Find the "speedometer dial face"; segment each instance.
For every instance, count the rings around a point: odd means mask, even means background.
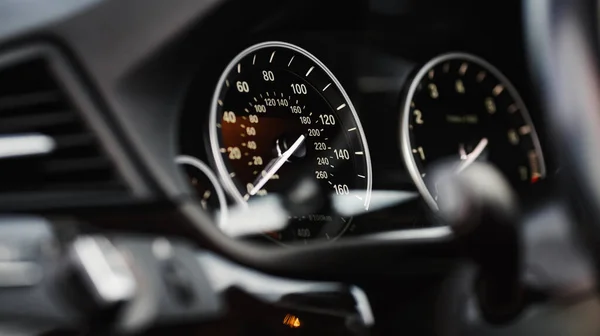
[[[238,55],[228,66],[219,81],[211,107],[210,132],[212,151],[219,174],[229,192],[240,203],[251,202],[253,198],[284,192],[285,188],[301,176],[308,174],[326,190],[356,207],[368,208],[371,195],[371,163],[365,136],[356,112],[346,93],[332,73],[315,57],[303,49],[284,42],[267,42],[250,47]],[[287,229],[282,232],[271,232],[268,236],[279,241],[304,240],[314,238],[334,239],[343,233],[351,219],[324,213],[316,213],[292,218]]]
[[[545,177],[546,171],[538,137],[526,107],[516,90],[504,75],[489,63],[473,55],[458,53],[453,53],[438,57],[426,64],[417,74],[411,86],[403,108],[402,131],[402,146],[404,158],[410,173],[424,199],[433,209],[437,210],[437,194],[434,187],[427,184],[426,171],[431,164],[442,159],[455,159],[457,163],[457,171],[463,170],[476,160],[488,161],[498,167],[517,189],[533,184]]]

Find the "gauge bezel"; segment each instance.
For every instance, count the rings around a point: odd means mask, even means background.
[[[216,192],[220,207],[219,216],[217,221],[217,225],[222,225],[228,222],[228,210],[227,199],[224,191],[217,177],[210,168],[210,167],[200,160],[194,157],[187,155],[180,155],[176,157],[175,162],[179,165],[183,165],[185,164],[193,167],[197,169],[205,175],[213,186]]]
[[[217,127],[218,100],[229,74],[239,62],[253,52],[263,49],[272,47],[289,49],[306,57],[322,70],[331,80],[333,84],[337,87],[350,111],[357,128],[362,143],[364,155],[366,170],[367,187],[365,193],[365,199],[364,206],[367,211],[371,202],[372,184],[372,167],[370,154],[365,134],[357,112],[348,95],[338,80],[328,68],[316,57],[304,49],[300,47],[287,42],[277,41],[268,41],[253,45],[243,50],[231,60],[223,71],[216,85],[211,103],[208,126],[209,140],[211,152],[211,156],[214,161],[217,172],[224,187],[228,194],[240,205],[247,206],[246,202],[231,178],[220,151],[219,138]]]
[[[450,52],[438,56],[432,59],[422,66],[413,79],[405,98],[401,112],[402,114],[400,132],[401,149],[406,167],[417,188],[428,206],[436,213],[439,209],[437,203],[427,187],[412,153],[410,126],[410,115],[411,103],[418,87],[423,79],[431,69],[443,62],[454,60],[465,60],[476,64],[482,67],[491,73],[499,80],[514,99],[527,125],[531,127],[531,136],[533,144],[539,158],[540,164],[540,172],[541,178],[546,178],[546,167],[539,137],[527,108],[522,98],[510,80],[498,69],[489,62],[478,56],[463,52]]]

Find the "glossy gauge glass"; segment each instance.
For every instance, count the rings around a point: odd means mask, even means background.
[[[515,88],[501,72],[485,60],[469,54],[459,53],[453,53],[440,56],[430,61],[418,72],[411,85],[403,107],[403,115],[401,129],[401,144],[404,158],[410,173],[423,198],[432,209],[437,210],[437,194],[434,187],[427,184],[426,176],[428,167],[433,163],[440,160],[455,159],[457,163],[457,170],[462,170],[476,160],[484,160],[492,163],[499,168],[517,189],[525,188],[545,177],[546,171],[543,155],[538,137],[526,106]]]
[[[202,209],[213,215],[216,215],[217,224],[226,223],[228,216],[228,211],[226,195],[220,184],[218,179],[211,169],[205,163],[194,157],[185,155],[181,155],[176,158],[176,163],[180,165],[188,178],[190,184],[199,200]]]
[[[341,197],[354,206],[368,209],[371,196],[371,163],[368,147],[358,115],[346,93],[336,78],[316,57],[300,47],[285,42],[265,42],[253,46],[243,51],[230,62],[219,80],[212,103],[209,130],[211,147],[218,172],[226,189],[238,203],[244,204],[264,195],[281,193],[300,177],[308,175],[315,179],[323,188],[337,197]],[[268,233],[269,237],[282,242],[320,238],[333,240],[345,231],[351,219],[324,213],[315,213],[293,217],[285,231]]]

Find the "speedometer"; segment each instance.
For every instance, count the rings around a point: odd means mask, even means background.
[[[217,169],[225,187],[238,203],[246,203],[257,197],[284,191],[285,186],[308,173],[327,190],[337,197],[344,197],[346,204],[368,209],[371,196],[371,164],[366,139],[356,111],[346,93],[336,78],[317,58],[300,47],[282,42],[265,42],[246,49],[232,60],[220,78],[213,99],[209,124],[211,147]],[[267,233],[269,237],[279,241],[305,240],[315,238],[334,239],[344,232],[351,219],[324,213],[317,213],[291,218],[287,229],[282,232]]]

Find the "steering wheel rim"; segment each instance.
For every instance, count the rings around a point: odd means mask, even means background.
[[[524,9],[529,59],[542,101],[547,112],[547,120],[561,164],[560,176],[562,180],[562,186],[572,211],[576,217],[594,255],[598,255],[600,238],[600,222],[594,221],[600,214],[600,159],[597,155],[600,138],[600,79],[597,25],[598,3],[591,0],[575,0],[567,1],[553,0],[543,1],[527,0]]]

